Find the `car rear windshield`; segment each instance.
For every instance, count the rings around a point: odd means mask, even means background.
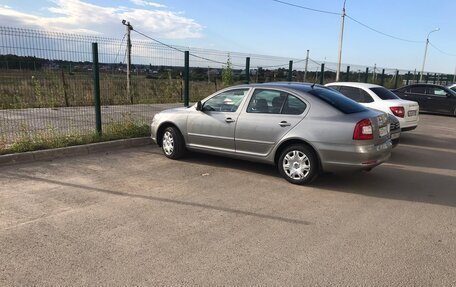
[[[390,91],[385,88],[381,87],[376,87],[378,88],[373,88],[369,89],[371,90],[379,97],[383,100],[387,100],[400,99],[397,95]]]
[[[358,103],[346,97],[340,93],[332,89],[322,88],[315,88],[307,92],[316,97],[330,105],[340,111],[346,114],[356,113],[366,111],[366,108]]]

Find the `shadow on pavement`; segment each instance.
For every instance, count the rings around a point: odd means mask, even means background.
[[[295,219],[271,215],[263,214],[247,211],[211,205],[185,201],[160,197],[143,195],[119,191],[105,189],[91,186],[87,186],[79,184],[69,183],[63,181],[48,179],[22,174],[18,174],[10,172],[6,172],[4,175],[21,179],[44,182],[57,185],[90,191],[95,192],[100,192],[112,195],[125,197],[136,198],[160,202],[194,207],[199,208],[209,209],[242,215],[255,217],[259,218],[279,221],[287,223],[303,225],[311,225],[311,222]]]

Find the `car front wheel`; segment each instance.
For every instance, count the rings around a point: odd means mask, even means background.
[[[170,158],[171,159],[178,159],[182,157],[185,153],[185,146],[183,138],[179,131],[174,127],[167,127],[164,132],[162,138],[162,149],[166,157]]]
[[[278,164],[278,168],[281,175],[288,181],[294,184],[307,184],[311,182],[315,179],[318,174],[319,170],[318,160],[313,150],[306,146],[302,145],[292,145],[283,150],[279,158]]]

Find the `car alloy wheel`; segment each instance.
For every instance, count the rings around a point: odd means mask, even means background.
[[[163,148],[164,153],[168,156],[169,156],[173,153],[174,149],[174,140],[173,136],[170,131],[166,131],[163,136],[162,146]]]
[[[286,180],[292,183],[297,184],[306,184],[311,182],[315,179],[319,172],[319,168],[318,159],[314,151],[309,146],[303,145],[291,145],[283,150],[280,155],[279,160],[277,165],[280,173]]]

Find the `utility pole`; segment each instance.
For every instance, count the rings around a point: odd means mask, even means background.
[[[131,104],[133,104],[133,98],[131,92],[131,47],[132,47],[130,34],[133,29],[133,28],[130,24],[130,22],[125,21],[127,20],[122,20],[122,24],[126,26],[127,34],[127,95],[130,99]]]
[[[423,77],[425,64],[426,60],[427,51],[429,42],[429,37],[431,33],[435,32],[440,30],[440,28],[437,28],[429,32],[426,38],[425,50],[424,55],[423,62],[422,66],[421,73],[419,81],[421,82]]]
[[[453,76],[453,84],[456,83],[456,65],[455,67],[455,72]]]
[[[306,82],[307,72],[308,68],[309,54],[309,50],[307,50],[307,52],[305,64],[304,78],[303,81]]]
[[[339,81],[340,77],[341,60],[342,56],[343,35],[344,29],[344,19],[346,14],[345,13],[345,8],[346,0],[344,0],[344,2],[341,17],[341,24],[340,37],[339,48],[338,63],[336,75],[336,81]]]
[[[374,62],[373,76],[373,80],[375,83],[376,79],[376,74],[377,76],[376,71],[376,65]]]

